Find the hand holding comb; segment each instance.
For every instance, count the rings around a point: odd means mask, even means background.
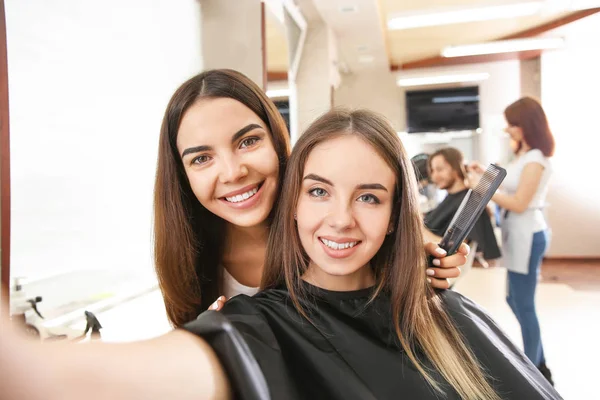
[[[442,248],[450,255],[454,254],[470,232],[474,226],[477,220],[506,176],[506,170],[491,163],[477,185],[468,191],[460,206],[454,216],[439,245]]]

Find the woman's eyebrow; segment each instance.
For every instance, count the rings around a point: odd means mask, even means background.
[[[257,124],[253,123],[242,128],[238,131],[232,136],[232,143],[236,142],[238,139],[248,132],[255,129],[264,129],[263,127]],[[212,146],[200,145],[202,146],[197,146],[189,148],[184,150],[181,156],[182,158],[189,154],[212,150]]]

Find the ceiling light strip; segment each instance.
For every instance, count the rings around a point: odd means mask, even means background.
[[[443,49],[441,53],[442,57],[455,57],[479,55],[516,52],[534,50],[555,49],[563,46],[565,42],[563,38],[530,38],[526,39],[521,39],[501,41],[496,41],[484,43],[456,46],[450,46]]]
[[[544,4],[543,0],[542,1],[528,2],[468,9],[447,9],[443,11],[428,13],[414,13],[398,15],[388,20],[388,29],[393,30],[398,30],[460,23],[500,19],[513,18],[532,15],[541,11]]]

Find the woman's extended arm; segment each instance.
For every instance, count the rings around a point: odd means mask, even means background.
[[[515,194],[511,195],[504,193],[500,190],[496,192],[491,200],[498,204],[501,208],[518,213],[522,213],[527,209],[537,190],[541,181],[542,175],[544,170],[544,166],[536,162],[532,162],[525,165],[519,179],[519,183]],[[475,187],[478,183],[485,171],[482,165],[476,162],[472,162],[468,167],[470,172],[469,183],[471,187]]]
[[[52,343],[43,344],[30,342],[10,332],[4,327],[0,333],[0,384],[3,400],[56,399],[67,400],[84,399],[138,399],[142,400],[161,399],[229,399],[231,395],[228,381],[219,361],[210,346],[201,339],[183,330],[177,330],[157,338],[145,341],[121,344],[92,343],[80,344]]]
[[[497,191],[491,199],[502,208],[513,212],[520,213],[524,212],[529,206],[540,184],[544,168],[540,163],[529,163],[524,167],[519,179],[519,183],[515,194],[511,195]]]

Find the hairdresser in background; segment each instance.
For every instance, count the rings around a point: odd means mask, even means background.
[[[510,136],[515,157],[507,167],[507,175],[501,188],[491,199],[503,209],[501,223],[503,243],[504,265],[508,270],[508,290],[507,301],[519,322],[521,327],[525,354],[552,384],[551,371],[547,368],[542,344],[540,329],[535,306],[535,293],[542,260],[548,245],[548,226],[543,214],[552,169],[549,159],[554,153],[555,143],[545,114],[539,102],[529,97],[523,97],[506,108],[504,112],[507,123],[505,130]],[[469,167],[472,185],[476,185],[484,171],[483,166],[478,163],[472,163]]]

